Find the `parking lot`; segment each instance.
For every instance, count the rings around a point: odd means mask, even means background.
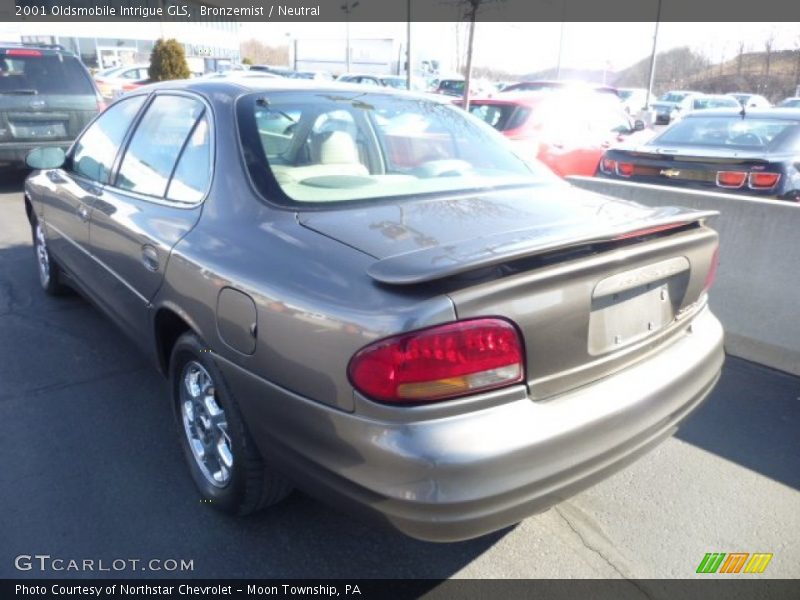
[[[421,543],[361,521],[297,492],[279,506],[241,521],[221,515],[200,501],[183,463],[163,380],[104,316],[78,296],[50,299],[39,291],[21,195],[22,178],[3,182],[0,203],[0,418],[0,532],[0,577],[26,577],[13,566],[19,554],[45,554],[66,559],[192,559],[192,573],[147,572],[146,576],[242,577],[533,578],[566,577],[609,578],[691,578],[706,552],[767,552],[775,555],[762,577],[800,577],[800,389],[799,379],[730,357],[722,379],[712,396],[674,438],[610,479],[513,528],[472,541],[447,545]],[[76,573],[30,573],[35,576],[70,576]]]

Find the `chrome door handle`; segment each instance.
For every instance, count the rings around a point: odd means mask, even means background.
[[[155,272],[159,270],[159,263],[158,254],[156,248],[151,245],[145,245],[142,249],[142,264],[149,270]]]
[[[81,221],[86,222],[89,220],[90,211],[85,205],[81,204],[77,209],[77,213]]]

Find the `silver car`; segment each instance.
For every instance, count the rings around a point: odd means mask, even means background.
[[[281,500],[295,486],[371,515],[412,536],[441,542],[470,538],[519,522],[614,472],[668,436],[713,388],[723,363],[722,328],[706,304],[716,265],[718,236],[706,223],[715,214],[679,208],[654,209],[577,190],[511,152],[498,132],[458,108],[405,93],[278,79],[169,82],[135,90],[104,111],[66,152],[51,148],[33,151],[27,161],[36,169],[25,184],[25,205],[32,228],[39,279],[46,293],[59,294],[67,284],[80,290],[137,342],[169,380],[183,454],[202,497],[221,510],[243,515]]]

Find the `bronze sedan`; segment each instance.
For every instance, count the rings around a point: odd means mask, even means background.
[[[98,116],[67,152],[52,148],[32,151],[25,195],[42,289],[54,295],[68,285],[79,289],[127,332],[170,380],[178,430],[190,472],[203,497],[222,510],[243,515],[281,500],[295,484],[326,499],[362,508],[413,537],[441,541],[466,539],[518,522],[605,477],[670,434],[713,388],[723,363],[722,328],[706,304],[716,265],[718,236],[705,222],[714,214],[678,208],[653,209],[576,190],[512,153],[500,133],[455,107],[413,94],[288,80],[208,81],[158,83],[126,95]]]

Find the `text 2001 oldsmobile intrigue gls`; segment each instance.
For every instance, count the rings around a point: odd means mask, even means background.
[[[281,500],[294,484],[329,500],[360,507],[413,537],[443,541],[469,538],[515,523],[604,478],[673,432],[714,386],[723,363],[722,328],[706,304],[716,266],[718,235],[705,224],[712,213],[676,208],[652,209],[574,189],[510,153],[499,133],[457,108],[415,96],[328,84],[323,87],[273,80],[245,85],[229,82],[175,82],[143,88],[117,101],[88,127],[67,154],[54,148],[31,152],[28,164],[40,169],[26,180],[25,202],[32,228],[41,286],[57,294],[65,283],[80,289],[134,339],[170,379],[177,423],[190,471],[203,497],[230,513],[245,514]]]

